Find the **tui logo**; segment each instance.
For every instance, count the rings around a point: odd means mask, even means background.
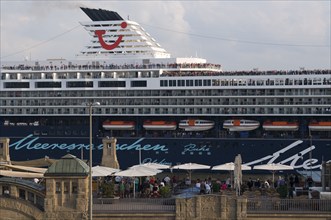
[[[108,44],[104,41],[103,36],[106,32],[105,30],[96,30],[95,33],[98,37],[100,43],[103,48],[107,50],[112,50],[116,48],[120,43],[122,41],[123,35],[119,35],[118,39],[112,44]],[[127,27],[127,23],[122,21],[121,26],[123,29]]]

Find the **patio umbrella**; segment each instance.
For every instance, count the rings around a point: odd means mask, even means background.
[[[231,187],[232,185],[233,187],[232,181],[233,183],[232,173],[235,169],[235,164],[234,162],[230,162],[228,163],[217,165],[212,167],[212,170],[226,170],[230,172]],[[241,170],[251,170],[251,167],[247,165],[243,164],[241,164]]]
[[[281,170],[291,170],[295,169],[291,166],[281,164],[269,163],[271,164],[266,164],[254,166],[254,169],[263,170],[268,170],[272,172],[273,176],[273,187],[274,185],[274,175],[276,171]]]
[[[231,162],[223,164],[220,165],[217,165],[212,167],[212,170],[223,170],[234,171],[235,167],[235,163]],[[241,170],[251,170],[251,167],[247,165],[243,164],[241,166]]]
[[[187,163],[178,165],[172,167],[172,169],[179,169],[186,170],[189,172],[190,178],[190,182],[191,180],[191,176],[192,170],[205,169],[210,169],[210,166],[202,164],[192,163]]]
[[[95,177],[102,177],[111,175],[116,172],[117,172],[121,171],[118,169],[102,166],[95,166],[93,167],[92,168],[92,176]]]
[[[146,167],[154,169],[169,169],[170,167],[171,166],[157,163],[143,163],[145,164],[140,164],[132,166],[133,167]]]
[[[138,177],[149,176],[153,176],[157,174],[163,172],[160,170],[154,169],[146,167],[142,167],[141,166],[137,167],[132,167],[126,170],[117,172],[114,174],[115,176],[132,177]],[[133,184],[134,189],[133,187],[134,199],[135,197],[135,184]]]

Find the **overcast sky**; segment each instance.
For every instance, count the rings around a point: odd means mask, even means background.
[[[1,0],[1,61],[23,60],[30,55],[32,60],[44,60],[50,58],[58,58],[73,59],[90,40],[88,33],[78,23],[82,21],[91,21],[79,7],[101,8],[118,12],[123,18],[138,22],[149,33],[174,57],[197,57],[205,58],[208,62],[221,64],[224,70],[251,70],[255,68],[262,70],[284,70],[304,68],[309,69],[331,69],[330,38],[331,17],[330,12],[331,4],[329,0],[323,1],[199,1],[76,1],[33,1]]]

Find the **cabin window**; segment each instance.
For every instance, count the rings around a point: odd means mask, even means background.
[[[6,82],[5,84],[4,82],[4,87],[7,88],[29,88],[29,82]]]
[[[175,87],[176,85],[176,80],[169,80],[169,86],[171,87]]]
[[[114,88],[119,87],[126,87],[126,82],[124,81],[102,81],[100,82],[99,83],[99,87],[116,87]]]
[[[178,80],[177,82],[178,86],[182,87],[185,86],[185,80]]]
[[[189,87],[193,86],[193,80],[186,80],[186,86],[190,86]]]
[[[147,81],[131,81],[131,87],[147,87]],[[167,82],[166,83],[167,85]]]
[[[203,80],[203,86],[211,86],[211,80]]]

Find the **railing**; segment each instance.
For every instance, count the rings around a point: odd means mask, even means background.
[[[311,199],[267,199],[256,198],[252,199],[248,199],[247,206],[247,213],[303,213],[326,212],[331,213],[331,200]]]
[[[175,198],[139,198],[133,199],[135,198],[123,198],[115,199],[103,198],[101,199],[95,199],[93,206],[93,212],[130,212],[135,212],[139,211],[140,212],[175,212]]]

